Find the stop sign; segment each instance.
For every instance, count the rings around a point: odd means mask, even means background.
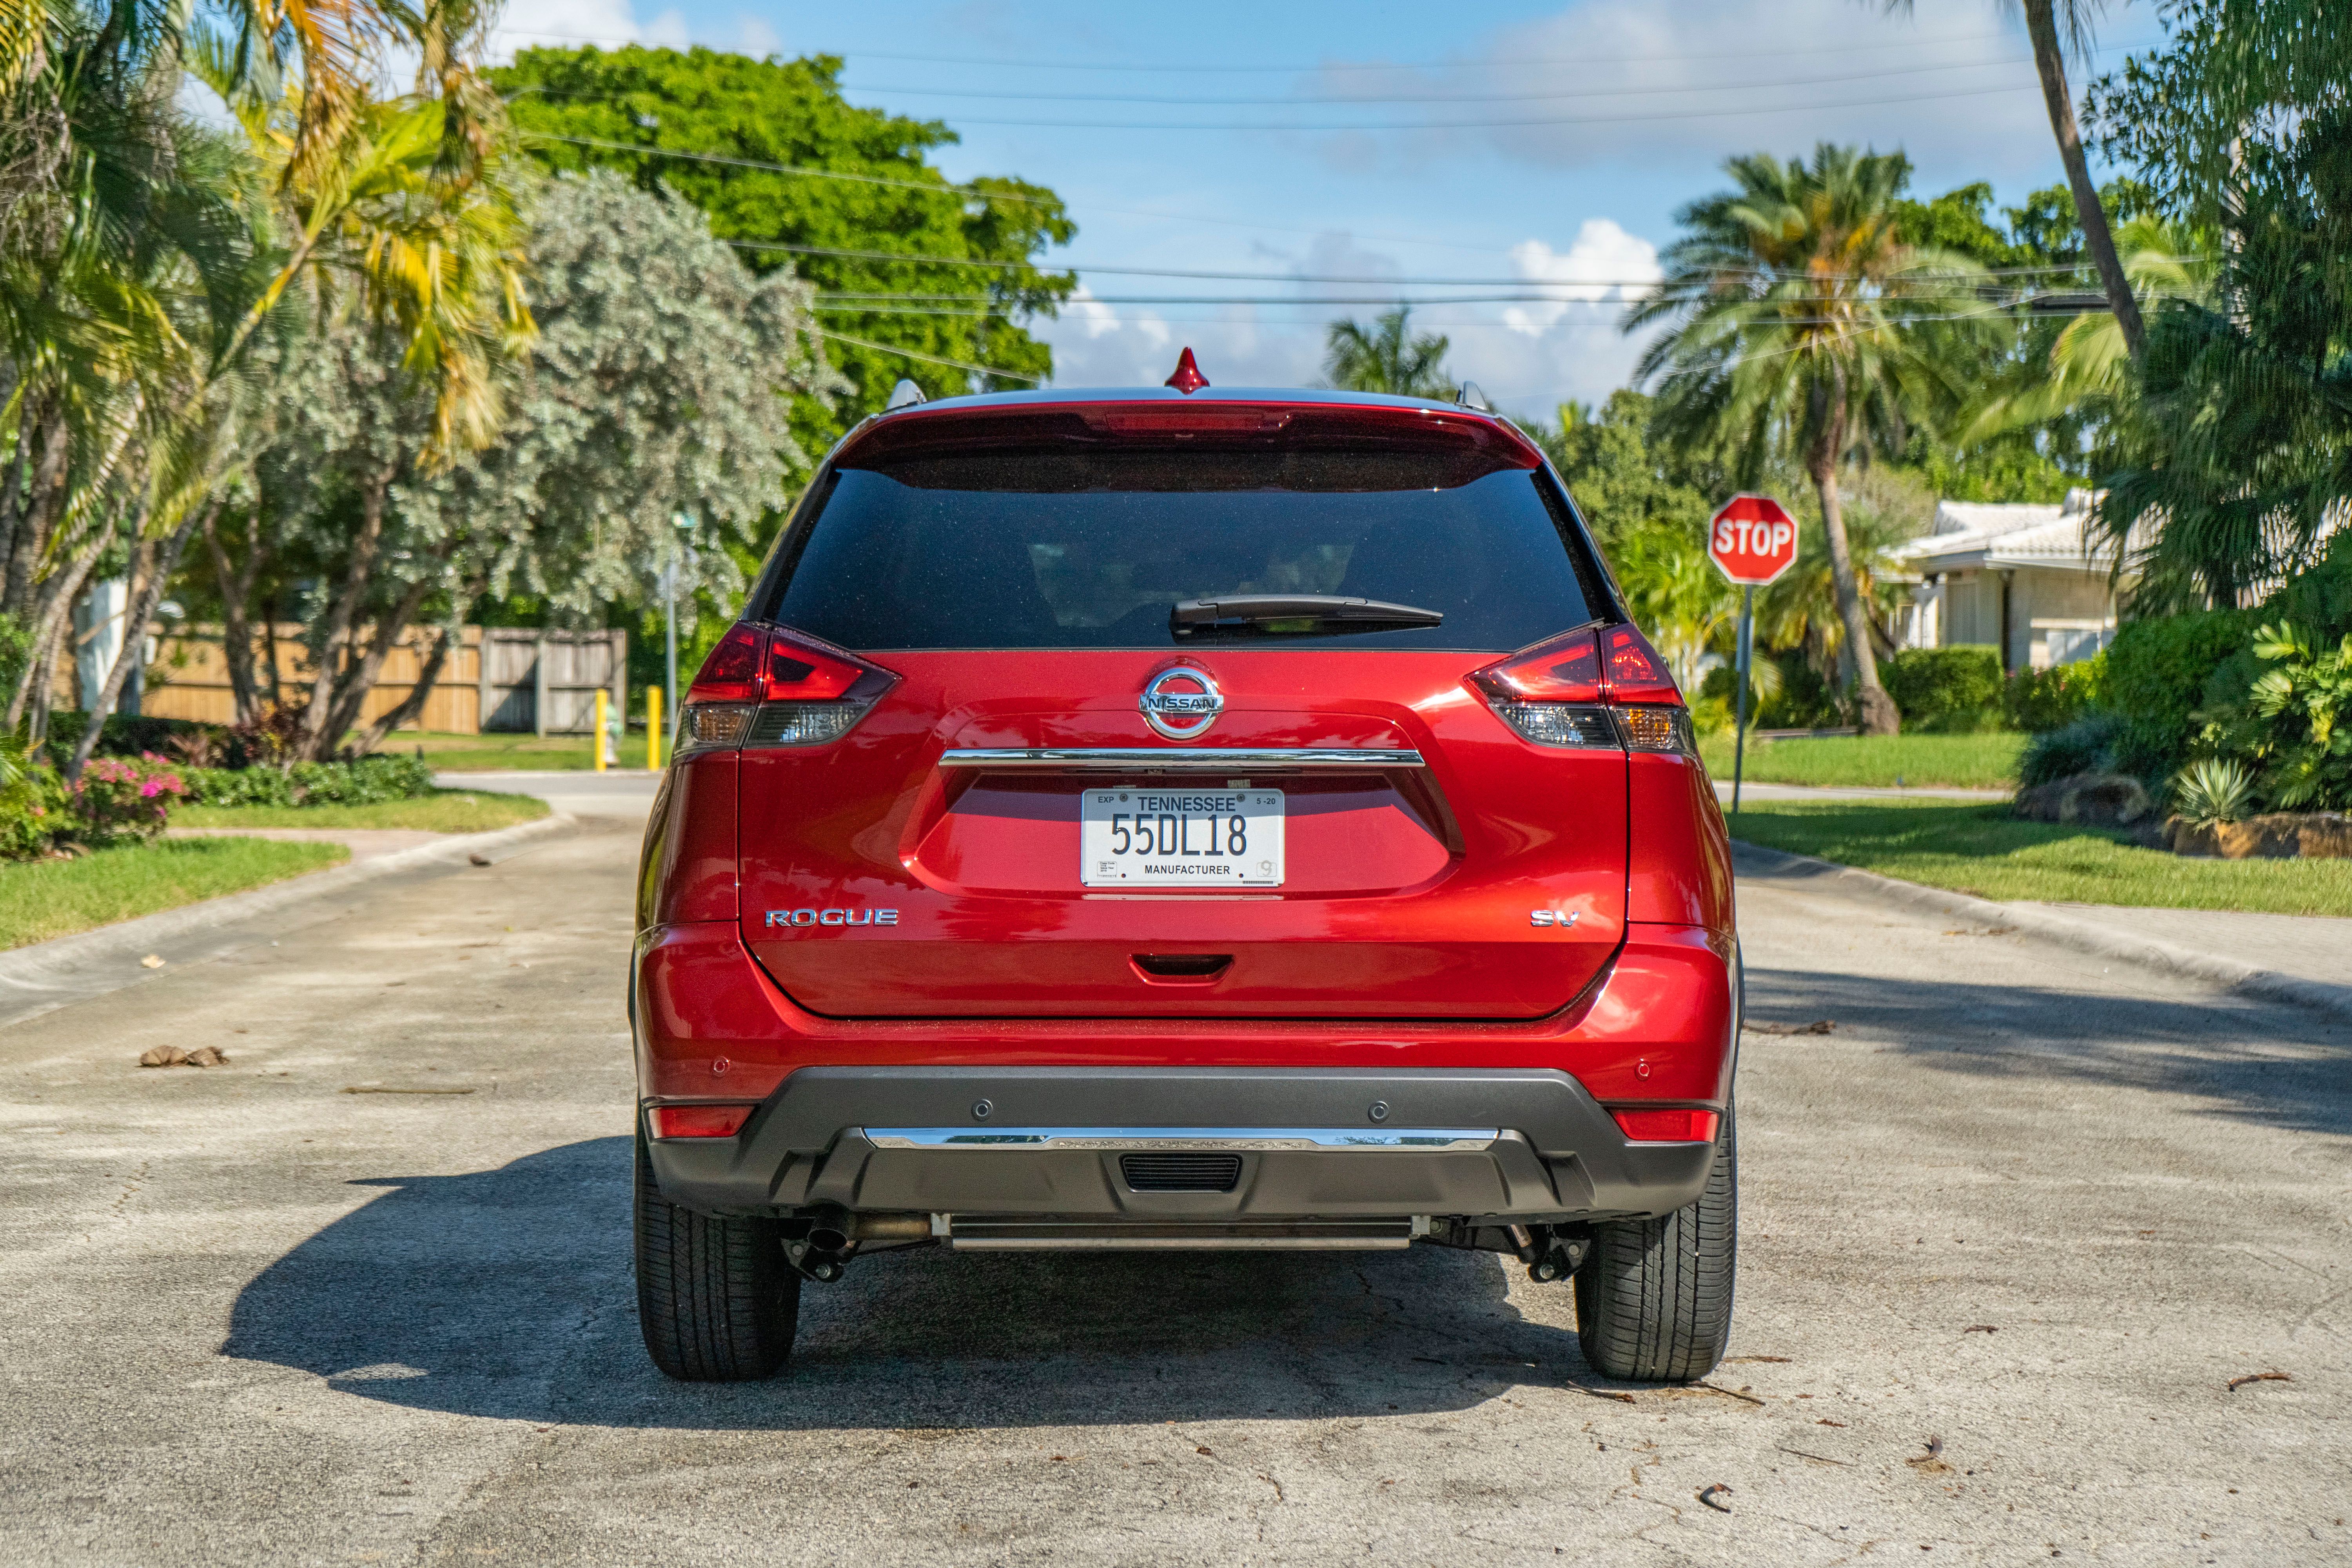
[[[1797,523],[1780,502],[1769,497],[1743,494],[1736,496],[1715,514],[1709,527],[1707,548],[1709,556],[1731,583],[1759,587],[1773,582],[1794,564],[1798,550]]]

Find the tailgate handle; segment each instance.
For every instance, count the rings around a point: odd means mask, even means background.
[[[1130,963],[1147,983],[1203,984],[1212,984],[1222,977],[1232,963],[1232,954],[1139,954],[1131,955]]]

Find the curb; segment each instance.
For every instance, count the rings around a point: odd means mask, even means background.
[[[2087,954],[2131,963],[2168,974],[2203,979],[2235,994],[2298,1005],[2352,1020],[2352,987],[2302,978],[2035,909],[2005,904],[1916,884],[1814,858],[1773,849],[1734,839],[1734,868],[1836,881],[1848,890],[1889,902],[2029,933]]]
[[[78,972],[100,963],[152,951],[166,941],[225,926],[388,876],[438,864],[465,865],[473,854],[488,856],[574,829],[577,818],[554,811],[549,816],[503,829],[455,837],[377,857],[369,860],[306,874],[244,892],[214,899],[0,952],[0,995],[11,989],[45,990]]]

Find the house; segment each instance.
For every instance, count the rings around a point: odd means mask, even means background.
[[[2117,625],[2118,584],[2112,573],[2113,545],[2093,524],[2093,491],[2076,489],[2060,504],[1939,502],[1930,532],[1896,547],[1891,553],[1917,581],[1900,630],[1903,646],[1923,647],[1986,644],[1999,649],[2003,670],[2040,669],[2090,658],[2108,645]]]

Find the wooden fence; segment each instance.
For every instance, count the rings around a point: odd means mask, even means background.
[[[459,734],[486,731],[585,734],[593,729],[596,690],[608,690],[614,710],[625,713],[626,632],[623,630],[575,632],[466,626],[449,652],[418,721],[405,728]],[[226,724],[236,718],[221,628],[198,626],[160,638],[156,658],[147,666],[141,710],[146,714]],[[368,722],[407,700],[438,630],[413,627],[387,657],[381,679],[367,698],[359,722]],[[296,626],[280,625],[276,631],[276,660],[281,689],[293,696],[315,676]],[[267,693],[265,639],[256,632],[256,674]]]

